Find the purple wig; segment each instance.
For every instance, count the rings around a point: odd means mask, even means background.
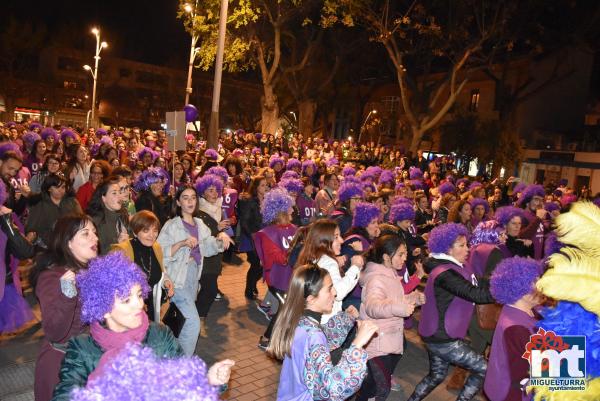
[[[523,191],[527,186],[528,185],[522,182],[518,182],[514,187],[513,190],[513,194],[517,194],[523,192]]]
[[[403,196],[400,196],[396,197],[393,204],[395,205],[396,204],[406,203],[411,205],[411,207],[414,207],[414,203],[413,200]]]
[[[365,170],[359,177],[362,182],[368,181],[371,182],[375,181],[375,176],[373,172],[371,171],[367,171]]]
[[[395,191],[399,191],[401,189],[406,187],[406,184],[402,181],[398,183],[397,183],[395,187]]]
[[[425,186],[422,180],[417,179],[415,180],[411,180],[410,182],[413,187],[417,190],[425,190]]]
[[[89,262],[88,269],[81,270],[76,277],[76,281],[79,292],[79,297],[81,304],[81,320],[85,323],[99,322],[104,320],[104,315],[112,310],[115,302],[115,298],[124,299],[128,297],[132,288],[137,284],[142,288],[142,297],[146,297],[150,290],[146,276],[139,267],[121,252],[114,252],[107,255],[98,257]]]
[[[260,155],[262,153],[260,148],[256,147],[254,147],[251,152],[251,154],[256,155]]]
[[[66,140],[66,138],[71,138],[74,140],[78,139],[77,138],[77,135],[72,129],[66,128],[61,131],[61,139],[64,143]]]
[[[409,170],[409,176],[410,180],[421,180],[423,177],[423,173],[420,168],[414,167],[410,167]]]
[[[383,170],[379,177],[379,184],[382,185],[386,183],[394,184],[395,180],[395,176],[393,171],[389,170]]]
[[[497,221],[493,220],[489,220],[484,222],[480,222],[473,231],[470,240],[470,246],[475,246],[483,243],[488,244],[496,245],[500,244],[500,234],[503,230],[503,228]]]
[[[269,166],[270,168],[274,168],[276,164],[280,163],[282,168],[284,165],[284,160],[280,157],[276,155],[272,155],[270,159]]]
[[[478,181],[474,181],[469,185],[468,189],[471,191],[475,189],[483,186],[484,185],[480,182]]]
[[[526,187],[522,192],[518,200],[518,206],[523,207],[532,200],[533,197],[538,196],[543,198],[545,195],[545,191],[542,185],[532,184]]]
[[[205,172],[208,174],[215,175],[221,178],[224,184],[228,183],[229,175],[226,169],[226,168],[219,166],[215,166],[210,168]]]
[[[313,173],[317,171],[317,169],[316,165],[314,161],[309,159],[302,162],[302,173],[305,174],[306,170],[309,166],[311,166],[313,170]]]
[[[107,130],[103,128],[98,128],[95,133],[97,137],[102,137],[107,135],[108,134]]]
[[[344,202],[349,201],[353,197],[357,197],[364,198],[364,192],[360,184],[356,183],[350,182],[345,181],[339,188],[337,192],[339,201]]]
[[[591,202],[595,205],[600,208],[600,197],[597,197]]]
[[[513,257],[502,260],[495,269],[490,280],[490,291],[495,300],[501,304],[513,304],[524,296],[530,293],[534,290],[534,286],[542,271],[542,266],[540,262],[530,258],[518,257]]]
[[[294,158],[292,158],[288,160],[286,167],[287,170],[291,170],[296,169],[294,168],[301,169],[302,168],[302,164],[299,159]]]
[[[501,225],[505,227],[510,221],[513,217],[518,216],[523,220],[524,215],[522,209],[512,206],[504,206],[497,209],[495,213],[495,218]]]
[[[365,171],[371,175],[375,178],[379,177],[382,174],[383,170],[381,167],[377,166],[369,166]]]
[[[138,152],[138,160],[143,160],[144,155],[146,154],[150,154],[152,158],[152,161],[155,161],[158,157],[159,156],[158,152],[155,151],[149,147],[144,147],[143,149]]]
[[[571,193],[572,194],[565,194],[561,196],[560,201],[561,204],[563,208],[565,208],[572,203],[576,202],[577,201],[577,197],[576,195]]]
[[[197,179],[195,184],[195,188],[198,196],[202,197],[205,191],[211,187],[214,187],[219,195],[220,196],[223,190],[223,182],[220,176],[212,174],[205,174],[205,175]]]
[[[561,210],[561,206],[554,202],[548,202],[544,204],[544,209],[548,212],[559,211]]]
[[[555,253],[558,253],[565,245],[561,242],[558,239],[556,232],[552,231],[547,236],[544,242],[544,257],[546,258],[550,256]]]
[[[41,130],[43,128],[41,124],[38,122],[32,122],[29,126],[29,130],[34,131],[32,130],[39,129]]]
[[[304,186],[301,180],[296,178],[289,178],[283,179],[283,177],[279,183],[279,187],[283,188],[289,192],[287,193],[292,193],[299,194],[303,191],[304,187]]]
[[[106,144],[112,147],[113,146],[113,142],[109,135],[105,135],[107,136],[103,136],[100,140],[99,142],[102,146],[102,144]]]
[[[90,151],[91,155],[95,157],[96,156],[97,156],[100,149],[101,144],[98,142],[96,143],[95,143],[91,146]]]
[[[467,229],[464,225],[455,223],[445,223],[447,224],[442,224],[432,229],[429,235],[428,241],[428,245],[430,252],[435,253],[448,253],[448,252],[459,237],[468,237],[468,233]]]
[[[558,183],[559,186],[563,186],[563,187],[568,185],[568,179],[564,178],[562,179],[560,179]]]
[[[341,183],[344,184],[355,184],[360,185],[361,183],[360,177],[359,179],[358,177],[351,175],[343,177]]]
[[[404,202],[400,202],[393,204],[390,210],[389,217],[389,222],[392,224],[406,220],[414,221],[415,215],[415,211],[412,204]]]
[[[339,165],[339,162],[337,158],[333,157],[326,161],[326,166],[329,167],[335,166]]]
[[[365,228],[375,219],[379,218],[380,214],[380,209],[375,205],[371,203],[365,202],[359,202],[356,206],[353,214],[352,227],[361,227]]]
[[[486,216],[489,213],[490,207],[489,203],[484,199],[479,198],[475,198],[471,200],[470,199],[469,203],[472,209],[476,209],[474,208],[480,205],[484,207]]]
[[[255,133],[255,136],[256,140],[260,141],[262,138],[263,137],[262,133]]]
[[[209,148],[204,152],[204,156],[209,160],[215,161],[218,159],[218,155],[217,151],[211,148]]]
[[[49,137],[53,137],[55,142],[56,142],[60,139],[56,130],[50,127],[47,127],[41,130],[41,137],[44,141],[45,140]]]
[[[293,178],[294,179],[300,179],[300,176],[296,171],[292,170],[288,170],[284,172],[281,177],[281,180]]]
[[[173,358],[169,359],[158,356],[152,348],[130,343],[103,368],[102,374],[93,380],[89,381],[85,387],[73,389],[69,400],[76,401],[118,401],[134,399],[140,401],[161,401],[169,399],[219,401],[218,387],[210,385],[207,376],[207,366],[198,356]]]
[[[146,191],[150,189],[151,185],[161,181],[166,181],[164,171],[161,169],[152,167],[145,170],[139,175],[134,184],[133,187],[137,192],[141,192]]]
[[[455,193],[456,189],[456,188],[451,182],[447,181],[439,185],[438,189],[440,196],[443,196],[448,193]]]
[[[38,133],[31,131],[29,131],[24,134],[23,133],[22,139],[25,145],[29,148],[33,147],[34,143],[42,138],[41,137]]]
[[[115,130],[114,132],[114,136],[117,137],[123,137],[124,133],[123,131],[119,130]]]
[[[342,170],[342,176],[345,177],[350,176],[354,176],[356,173],[356,169],[350,166],[345,166]]]
[[[275,188],[265,193],[261,208],[261,214],[263,218],[263,222],[266,224],[272,224],[276,219],[280,213],[287,213],[294,203],[293,200],[285,189],[281,188]]]
[[[4,205],[8,197],[8,195],[6,185],[5,185],[3,180],[0,180],[0,206]]]
[[[236,148],[231,153],[232,156],[235,157],[240,157],[244,155],[244,151],[242,149]]]
[[[1,157],[7,152],[11,151],[15,153],[20,157],[22,157],[22,153],[18,145],[14,142],[4,142],[0,143],[0,157]]]
[[[368,188],[369,190],[370,188],[371,192],[377,192],[376,188],[374,183],[367,181],[366,181],[362,183],[362,187],[365,192]]]

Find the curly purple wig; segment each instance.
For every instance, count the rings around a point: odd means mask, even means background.
[[[513,206],[504,206],[497,209],[495,213],[495,218],[501,225],[505,227],[510,221],[513,217],[517,216],[523,219],[523,210]]]
[[[527,186],[528,185],[522,182],[518,182],[514,187],[513,190],[513,194],[517,194],[523,192],[523,191]]]
[[[344,182],[339,188],[337,192],[339,201],[344,202],[349,201],[353,197],[357,197],[364,198],[364,192],[360,184],[344,180]]]
[[[272,168],[274,168],[278,163],[282,165],[281,166],[282,168],[284,165],[284,159],[276,155],[272,155],[269,162],[269,167]]]
[[[379,184],[382,185],[386,183],[394,184],[395,180],[395,175],[393,171],[389,170],[383,170],[380,175],[379,178]]]
[[[342,170],[342,176],[345,177],[350,176],[354,176],[356,173],[356,169],[350,166],[345,166]]]
[[[114,132],[114,136],[117,137],[123,137],[124,133],[123,131],[119,130],[115,130]]]
[[[282,180],[293,178],[294,179],[300,179],[300,176],[296,171],[292,170],[287,170],[282,174],[281,179]]]
[[[152,167],[145,170],[141,173],[133,184],[133,188],[138,192],[146,191],[149,190],[151,185],[161,181],[166,181],[165,174],[163,170],[159,168]]]
[[[398,183],[397,183],[395,187],[395,191],[399,191],[401,189],[406,187],[406,184],[402,181]]]
[[[3,180],[0,180],[0,206],[4,205],[8,197],[7,189],[5,184],[4,184]]]
[[[198,196],[202,197],[205,191],[210,187],[214,187],[219,195],[219,197],[222,193],[224,184],[220,176],[212,174],[205,174],[205,175],[197,179],[195,184],[195,188]]]
[[[139,151],[138,154],[138,160],[143,160],[143,158],[145,155],[146,154],[150,154],[152,158],[152,161],[155,161],[158,157],[159,156],[158,152],[155,151],[149,147],[145,147]]]
[[[443,196],[448,193],[454,193],[456,192],[456,188],[451,182],[447,181],[439,185],[438,189],[440,196]]]
[[[470,204],[472,209],[475,209],[475,207],[480,206],[480,205],[484,207],[485,211],[485,214],[488,214],[490,209],[490,206],[487,200],[479,198],[475,198],[471,200],[470,199],[469,204]]]
[[[545,195],[545,191],[542,185],[532,184],[526,187],[522,192],[517,202],[519,207],[525,207],[525,205],[531,201],[533,197],[538,196],[543,198]]]
[[[468,187],[470,183],[470,180],[466,178],[462,178],[456,181],[456,186],[457,188],[460,184],[464,184],[466,188],[467,187]]]
[[[333,157],[326,161],[326,166],[329,167],[335,166],[339,165],[339,162],[337,158]]]
[[[240,157],[244,155],[244,151],[242,149],[236,148],[231,153],[232,156],[235,157]]]
[[[0,157],[1,157],[7,152],[11,151],[15,153],[20,157],[22,157],[22,153],[18,145],[14,142],[4,142],[0,143]]]
[[[375,178],[379,177],[383,171],[383,170],[381,167],[377,166],[370,166],[364,171],[367,173],[371,175]]]
[[[423,178],[423,173],[420,168],[414,167],[410,167],[409,170],[409,179],[412,180],[419,180]]]
[[[317,171],[316,163],[312,160],[309,159],[302,162],[302,173],[305,174],[306,170],[309,166],[311,166],[313,170],[313,173]]]
[[[415,211],[411,203],[403,202],[399,202],[393,204],[390,210],[389,217],[389,222],[392,224],[406,220],[414,221],[415,215]]]
[[[265,194],[261,207],[261,214],[263,218],[263,222],[266,224],[272,224],[277,218],[280,213],[287,213],[294,203],[293,200],[285,189],[281,188],[274,188]]]
[[[97,156],[100,149],[101,144],[98,142],[96,143],[95,143],[91,146],[90,151],[91,155],[95,157],[96,156]]]
[[[107,144],[111,146],[113,146],[113,140],[109,137],[111,136],[105,135],[99,141],[100,144]]]
[[[219,166],[215,166],[210,168],[205,172],[208,174],[215,175],[221,178],[222,179],[224,184],[228,183],[229,175],[226,169],[226,168]]]
[[[218,159],[218,155],[217,151],[211,148],[209,148],[204,152],[204,156],[209,160],[215,161]]]
[[[468,237],[468,233],[467,229],[464,225],[455,223],[446,223],[438,226],[431,230],[428,240],[428,245],[430,252],[435,253],[448,253],[448,252],[459,237]]]
[[[256,147],[254,147],[251,152],[252,155],[260,155],[262,153],[260,148]]]
[[[38,122],[32,122],[29,126],[29,130],[34,131],[32,130],[38,129],[42,130],[42,125]]]
[[[284,179],[282,178],[278,185],[286,190],[291,194],[292,193],[299,194],[303,191],[304,187],[302,182],[300,179],[294,178],[288,178]]]
[[[561,209],[561,208],[557,203],[553,202],[548,202],[544,204],[544,208],[547,212],[560,211]]]
[[[108,134],[107,130],[103,128],[98,128],[95,133],[97,137],[102,137],[107,135]]]
[[[302,164],[299,159],[294,158],[292,158],[288,160],[286,167],[287,170],[291,170],[296,169],[294,168],[301,169],[302,168]]]
[[[115,302],[115,298],[123,299],[128,297],[133,286],[140,285],[142,290],[142,297],[146,297],[150,290],[146,276],[139,267],[121,252],[115,252],[107,255],[98,257],[89,262],[88,269],[81,270],[76,277],[76,281],[79,292],[79,297],[81,304],[81,319],[84,323],[103,322],[105,314],[111,312]]]
[[[53,137],[55,142],[56,142],[60,139],[59,138],[57,131],[51,127],[47,127],[43,129],[42,129],[40,134],[42,139],[45,140],[49,137]]]
[[[393,203],[394,205],[397,204],[406,203],[411,205],[411,207],[414,207],[414,201],[406,197],[402,196],[399,196],[395,198]]]
[[[422,180],[415,179],[417,180],[411,180],[410,182],[413,187],[417,190],[425,190],[425,185]]]
[[[365,169],[359,177],[362,182],[369,181],[367,182],[371,182],[375,181],[375,177],[376,178],[373,172],[371,171],[366,171]]]
[[[484,222],[480,222],[473,231],[470,240],[470,246],[475,246],[483,243],[496,245],[500,244],[500,234],[503,230],[503,228],[497,221],[493,220],[489,220]]]
[[[534,290],[534,286],[542,271],[542,266],[540,262],[530,258],[518,257],[513,257],[502,260],[495,269],[490,280],[490,291],[495,300],[501,304],[513,304],[524,296],[530,293]]]
[[[370,189],[371,192],[377,192],[375,184],[371,182],[366,181],[362,183],[362,187],[365,192],[368,189]]]
[[[66,138],[71,138],[74,140],[78,139],[77,138],[77,135],[72,129],[66,128],[61,131],[61,139],[63,142],[66,141]]]
[[[188,400],[198,400],[215,401],[219,400],[218,387],[210,385],[208,381],[206,364],[197,356],[173,358],[169,359],[158,356],[152,348],[130,343],[105,367],[100,376],[93,380],[89,381],[85,387],[73,389],[69,400],[76,401],[118,401],[135,399],[139,401],[161,401],[175,398],[181,401]]]
[[[255,136],[256,140],[260,141],[262,139],[263,135],[262,133],[255,133]]]
[[[35,132],[31,131],[29,131],[24,134],[23,133],[22,139],[25,145],[30,148],[33,146],[36,141],[41,139],[41,136]]]
[[[380,214],[380,209],[375,205],[371,203],[365,202],[359,202],[356,206],[353,214],[352,227],[366,227],[375,219],[379,218]]]
[[[478,181],[474,181],[469,185],[468,189],[471,191],[475,189],[483,186],[484,185],[480,182]]]
[[[546,258],[550,256],[555,253],[559,252],[565,245],[561,242],[558,239],[556,232],[552,231],[547,236],[544,242],[544,257]]]

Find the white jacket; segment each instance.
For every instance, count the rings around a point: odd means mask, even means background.
[[[360,269],[358,266],[352,265],[342,278],[339,266],[337,260],[325,254],[315,263],[320,267],[328,271],[337,294],[333,306],[331,314],[322,314],[321,324],[325,324],[330,318],[342,310],[342,300],[354,289],[358,282],[360,274]]]
[[[182,247],[173,255],[171,255],[172,246],[181,241],[186,240],[190,236],[182,221],[179,216],[167,221],[163,227],[158,237],[157,242],[161,245],[163,252],[163,263],[168,275],[172,281],[175,288],[184,288],[187,273],[187,269],[196,265],[195,260],[190,256],[191,250],[187,245]],[[217,239],[211,235],[210,229],[198,218],[194,218],[198,232],[198,244],[202,258],[212,256],[224,251],[223,245],[222,241]],[[202,260],[198,267],[197,280],[199,280],[202,270]]]

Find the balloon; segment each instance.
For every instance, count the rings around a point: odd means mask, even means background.
[[[198,116],[198,112],[197,108],[193,105],[192,104],[188,104],[184,106],[185,116],[186,122],[192,122],[196,121]]]

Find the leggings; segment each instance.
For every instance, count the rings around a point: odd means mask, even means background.
[[[356,397],[355,401],[366,401],[371,398],[373,398],[377,401],[385,401],[388,397],[391,390],[391,377],[396,367],[402,356],[402,354],[387,354],[370,359],[367,363],[368,373]]]
[[[262,267],[259,260],[258,256],[254,250],[247,252],[247,259],[250,265],[246,277],[246,288],[245,288],[247,292],[255,290],[258,282],[262,276]]]
[[[275,288],[271,286],[269,286],[269,291],[271,291],[275,296],[279,305],[277,312],[272,318],[268,326],[263,335],[264,338],[270,339],[272,332],[273,328],[281,310],[282,305],[277,295],[281,296],[282,298],[285,297],[285,292]]]
[[[217,294],[218,290],[217,281],[220,274],[206,274],[202,273],[200,280],[200,290],[197,296],[196,305],[198,312],[199,317],[204,318],[206,317],[211,306]]]
[[[408,401],[415,401],[423,399],[441,383],[443,382],[447,375],[450,364],[458,365],[470,371],[471,373],[466,382],[457,399],[459,401],[464,401],[471,400],[479,391],[482,387],[487,367],[487,363],[482,355],[474,351],[468,344],[461,340],[439,343],[431,343],[425,342],[428,352],[430,368],[428,375],[417,384],[413,393],[410,397]]]

